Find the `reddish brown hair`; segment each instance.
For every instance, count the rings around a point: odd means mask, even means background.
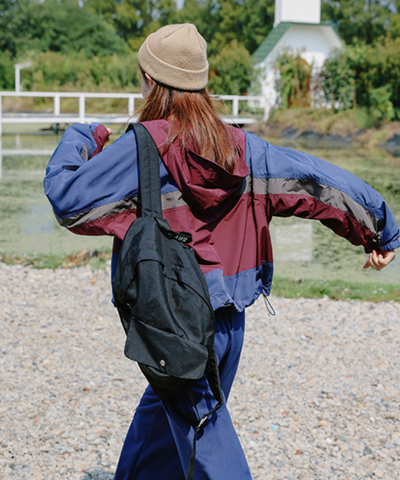
[[[162,119],[174,119],[167,137],[163,154],[167,153],[170,145],[179,137],[182,149],[191,148],[198,154],[213,160],[219,165],[231,173],[234,169],[240,152],[237,145],[226,126],[215,111],[212,101],[205,89],[193,92],[177,90],[155,82],[154,86],[146,99],[145,104],[139,111],[139,122]]]

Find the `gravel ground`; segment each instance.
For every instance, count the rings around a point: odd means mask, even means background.
[[[246,453],[254,479],[267,480],[290,479],[348,480],[375,478],[390,480],[400,478],[399,344],[400,340],[400,305],[395,303],[337,302],[329,300],[281,299],[273,297],[271,301],[277,313],[275,317],[269,316],[261,300],[248,309],[245,346],[238,374],[229,402],[231,414]],[[123,441],[136,405],[146,383],[136,365],[123,356],[124,333],[110,301],[109,272],[80,268],[68,270],[37,270],[0,263],[0,371],[2,382],[0,393],[0,479],[36,479],[111,480]]]

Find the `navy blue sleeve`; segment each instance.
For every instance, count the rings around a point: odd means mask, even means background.
[[[53,207],[56,216],[61,219],[75,214],[84,211],[137,195],[138,187],[138,175],[137,150],[135,136],[133,131],[128,132],[102,151],[93,156],[98,146],[93,136],[97,124],[86,125],[79,124],[68,127],[48,164],[44,181],[44,189]]]
[[[274,146],[252,135],[247,134],[247,147],[251,155],[253,176],[265,184],[265,193],[268,197],[269,216],[295,216],[320,220],[325,225],[357,245],[363,244],[367,251],[375,248],[387,251],[400,247],[399,229],[393,214],[383,198],[378,192],[354,175],[330,163],[309,154],[287,148]]]

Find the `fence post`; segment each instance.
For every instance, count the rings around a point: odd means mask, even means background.
[[[129,117],[132,117],[134,113],[135,105],[135,97],[133,96],[129,96],[128,101],[128,113]]]
[[[81,123],[85,123],[85,98],[84,94],[80,94],[79,99],[79,122]]]
[[[59,116],[60,114],[60,95],[55,94],[54,97],[54,114],[55,116]]]
[[[54,116],[56,117],[60,116],[60,95],[55,94],[53,98],[54,102]],[[57,120],[54,125],[54,132],[57,136],[58,132],[58,125]]]
[[[1,141],[2,133],[2,97],[0,94],[0,139]]]
[[[239,114],[239,98],[236,96],[234,96],[232,100],[232,116],[237,117]]]
[[[0,181],[2,178],[2,97],[0,94]]]
[[[263,118],[263,122],[266,123],[268,121],[270,113],[271,108],[267,100],[268,99],[265,99],[264,108]]]

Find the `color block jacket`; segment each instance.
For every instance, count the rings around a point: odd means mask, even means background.
[[[230,126],[233,139],[243,152],[233,173],[229,173],[211,161],[190,150],[184,155],[176,141],[160,163],[163,214],[174,231],[190,231],[193,237],[192,245],[208,284],[214,309],[231,303],[240,311],[254,302],[261,293],[269,295],[273,270],[272,250],[268,224],[273,216],[296,216],[318,220],[355,245],[363,245],[367,253],[374,249],[387,251],[399,247],[399,230],[393,215],[383,199],[377,192],[353,175],[329,163],[310,155],[286,148],[276,147],[257,137]],[[44,187],[59,223],[75,233],[86,235],[114,235],[113,263],[115,267],[120,244],[130,224],[136,217],[138,202],[138,171],[136,138],[132,129],[101,152],[108,131],[99,124],[83,125],[79,124],[68,127],[47,168]],[[160,120],[144,123],[162,153],[169,126],[169,121]]]

